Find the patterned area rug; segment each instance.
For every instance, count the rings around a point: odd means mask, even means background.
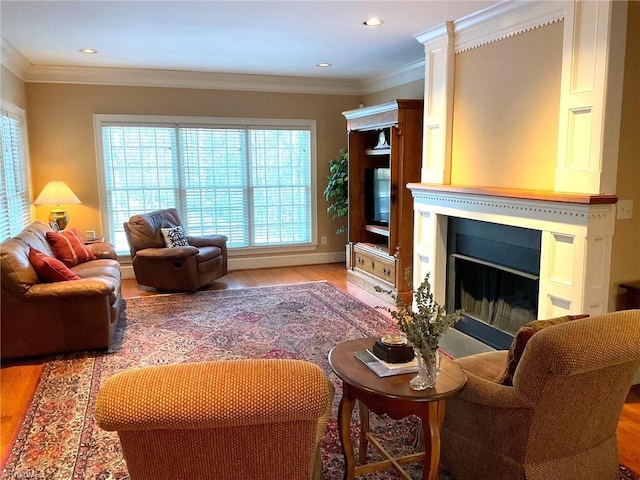
[[[129,368],[179,362],[242,358],[292,358],[309,360],[320,365],[336,385],[335,413],[341,393],[341,381],[330,372],[326,356],[333,345],[345,340],[376,335],[396,329],[394,323],[378,311],[345,294],[325,281],[286,286],[142,297],[127,300],[111,352],[58,356],[47,363],[20,431],[0,476],[1,480],[32,479],[61,480],[91,479],[100,480],[129,479],[116,433],[102,431],[94,422],[94,400],[103,381],[115,373]],[[397,422],[371,414],[372,428],[390,450],[397,453],[412,448],[417,425],[412,418]],[[326,480],[343,479],[343,462],[334,414],[323,443],[323,468]],[[386,471],[359,477],[370,480],[396,478],[392,472]],[[421,467],[417,465],[410,471],[413,478],[421,478]],[[636,480],[635,474],[621,472],[620,478]],[[355,409],[353,434],[358,435]]]

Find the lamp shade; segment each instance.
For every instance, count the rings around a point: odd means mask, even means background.
[[[47,184],[35,200],[34,205],[49,205],[72,204],[80,204],[81,202],[77,196],[73,192],[63,181],[49,181]]]
[[[69,217],[67,213],[64,209],[60,208],[60,204],[78,204],[82,203],[79,199],[65,183],[61,181],[50,181],[45,187],[34,201],[34,205],[56,205],[50,212],[49,221],[50,226],[56,230],[64,230],[69,222]]]

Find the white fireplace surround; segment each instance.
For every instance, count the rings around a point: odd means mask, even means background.
[[[447,256],[447,225],[449,216],[533,229],[542,232],[538,310],[539,319],[581,313],[596,315],[607,313],[610,293],[610,265],[615,216],[617,165],[620,122],[624,40],[626,20],[626,2],[567,0],[556,2],[503,2],[459,20],[448,22],[415,37],[425,48],[425,73],[423,155],[421,169],[421,183],[409,184],[414,198],[414,240],[413,281],[419,283],[429,272],[435,298],[441,305],[445,303]],[[505,189],[450,185],[455,54],[559,21],[563,21],[563,36],[557,157],[555,161],[554,192],[543,192]]]
[[[615,218],[615,196],[596,196],[528,195],[532,198],[515,198],[512,192],[497,189],[487,189],[483,194],[480,190],[421,184],[410,184],[414,199],[415,224],[414,259],[414,279],[422,279],[429,272],[435,298],[442,305],[446,300],[447,228],[449,216],[533,229],[542,232],[538,310],[538,318],[549,318],[567,314],[588,313],[592,316],[607,313],[608,307],[611,247]]]

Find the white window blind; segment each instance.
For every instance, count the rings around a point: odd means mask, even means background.
[[[153,125],[138,123],[115,123],[107,121],[100,123],[104,177],[104,189],[109,237],[120,253],[127,253],[128,247],[122,225],[133,214],[171,207],[178,208],[188,233],[194,235],[218,233],[229,236],[229,249],[250,249],[311,244],[314,237],[312,173],[311,128],[306,126],[271,125],[264,127],[245,125],[209,125],[199,120],[198,124]]]
[[[109,233],[108,237],[114,244],[118,252],[126,252],[129,248],[122,225],[134,214],[177,206],[178,190],[176,147],[175,133],[173,127],[115,126],[102,127],[102,136],[105,190],[107,195],[106,202],[106,210]]]
[[[193,128],[180,128],[181,149],[183,158],[184,197],[183,220],[187,225],[190,234],[220,233],[229,236],[229,247],[249,247],[249,181],[247,163],[246,130],[233,128],[223,129]]]
[[[1,108],[0,121],[1,126],[0,147],[1,156],[0,163],[0,241],[16,234],[31,222],[31,213],[29,189],[28,156],[26,138],[26,125],[24,112],[16,107],[11,107],[4,103]]]

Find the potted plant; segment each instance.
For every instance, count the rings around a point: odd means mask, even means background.
[[[441,360],[438,348],[441,336],[461,318],[461,313],[457,311],[448,315],[444,307],[440,306],[433,297],[429,280],[429,274],[427,274],[418,288],[414,290],[411,278],[411,272],[408,268],[405,274],[405,279],[413,294],[413,305],[409,305],[401,298],[391,292],[376,287],[376,290],[389,294],[396,300],[397,310],[386,307],[379,307],[389,312],[392,318],[397,321],[399,329],[405,334],[408,340],[413,346],[418,363],[418,375],[410,381],[411,387],[416,390],[421,390],[434,387],[440,371],[440,364]]]
[[[329,169],[328,182],[324,192],[325,199],[331,203],[327,208],[327,212],[332,214],[332,219],[336,220],[346,216],[348,213],[348,154],[345,149],[341,149],[337,157],[329,161]],[[346,225],[342,224],[336,231],[338,235],[346,232]]]

